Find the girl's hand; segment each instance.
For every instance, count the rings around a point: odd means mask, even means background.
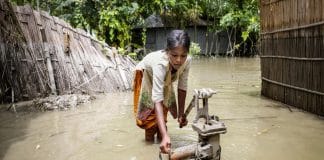
[[[165,135],[162,139],[161,143],[160,144],[160,149],[162,153],[169,154],[171,149],[171,144],[170,137],[167,135]]]
[[[187,125],[188,121],[187,121],[186,117],[180,116],[178,119],[179,127],[182,128],[182,127]]]

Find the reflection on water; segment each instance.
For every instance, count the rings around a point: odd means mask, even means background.
[[[324,121],[319,119],[314,115],[296,110],[290,111],[285,106],[267,99],[260,96],[260,63],[258,58],[247,59],[241,58],[220,58],[214,59],[195,60],[191,66],[187,104],[191,98],[193,89],[207,87],[220,91],[209,100],[210,114],[218,115],[226,124],[228,132],[221,136],[222,154],[222,160],[271,160],[275,159],[296,160],[318,160],[324,158]],[[136,127],[132,110],[132,92],[118,93],[101,96],[91,104],[86,104],[75,110],[38,113],[0,113],[0,159],[10,160],[25,159],[29,160],[53,159],[76,160],[87,160],[91,159],[98,160],[116,159],[127,160],[144,160],[157,159],[159,144],[145,143],[144,138],[144,131]],[[172,142],[172,147],[182,146],[196,142],[197,136],[190,126],[180,129],[175,121],[169,115],[168,128]],[[194,109],[189,116],[189,121],[194,119]]]

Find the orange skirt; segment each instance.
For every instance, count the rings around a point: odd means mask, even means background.
[[[149,110],[142,113],[138,113],[138,108],[139,100],[141,92],[141,88],[143,75],[143,71],[139,70],[136,70],[135,73],[134,83],[133,89],[134,87],[134,115],[136,118],[136,123],[140,128],[147,129],[154,127],[157,127],[156,115],[154,111],[154,109]],[[167,115],[168,109],[164,105],[163,109],[164,119],[166,123],[167,121]],[[144,119],[138,117],[145,117]],[[152,108],[154,108],[153,106]]]

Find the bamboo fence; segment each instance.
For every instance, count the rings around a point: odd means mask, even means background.
[[[324,0],[260,0],[261,34],[261,65],[262,87],[262,95],[266,96],[289,105],[294,106],[319,115],[324,115],[324,29]]]
[[[132,77],[132,71],[135,67],[135,63],[131,58],[117,54],[117,51],[111,48],[106,44],[100,42],[90,36],[84,31],[80,29],[75,29],[62,20],[47,13],[42,11],[38,12],[33,10],[30,6],[14,7],[6,0],[0,0],[0,81],[0,101],[4,102],[33,99],[39,97],[44,97],[53,94],[85,93],[110,92],[122,91],[131,89]]]

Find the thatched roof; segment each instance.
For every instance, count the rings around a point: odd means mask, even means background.
[[[127,57],[117,54],[116,50],[88,35],[82,30],[73,28],[66,22],[43,11],[39,12],[35,11],[29,6],[12,7],[8,0],[0,0],[0,74],[0,101],[6,102],[10,101],[30,100],[34,98],[45,97],[52,94],[85,93],[111,92],[129,90],[131,87],[133,72],[136,63]]]

